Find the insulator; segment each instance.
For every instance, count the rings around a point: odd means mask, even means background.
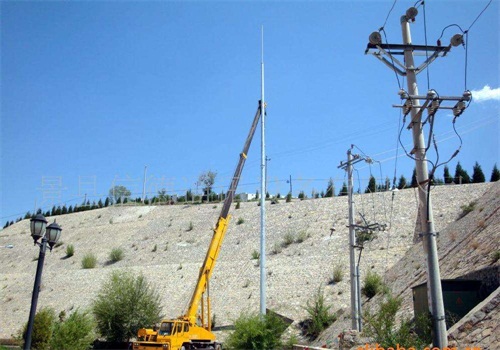
[[[450,43],[452,46],[456,47],[463,44],[463,35],[461,34],[456,34],[451,38]]]
[[[372,32],[369,37],[369,42],[374,45],[378,45],[381,44],[382,40],[382,38],[379,32],[377,31],[373,32]]]
[[[406,12],[406,17],[408,20],[415,21],[416,16],[418,15],[418,11],[417,8],[413,7],[410,7]]]

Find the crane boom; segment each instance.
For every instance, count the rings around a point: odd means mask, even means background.
[[[159,328],[148,329],[142,328],[138,330],[138,340],[133,343],[133,350],[180,350],[209,349],[222,350],[222,344],[216,341],[216,336],[211,330],[209,286],[209,281],[216,261],[219,254],[222,242],[226,233],[230,217],[229,213],[247,156],[248,151],[260,118],[261,112],[266,107],[260,100],[258,107],[247,138],[239,158],[238,164],[231,182],[204,261],[200,269],[198,280],[186,312],[183,316],[175,319],[166,319],[161,321]],[[201,325],[197,325],[198,311],[201,305]],[[208,316],[205,323],[205,312]]]
[[[195,325],[199,306],[203,301],[203,294],[207,291],[210,278],[221,247],[222,242],[226,233],[228,224],[230,218],[229,213],[241,175],[253,137],[259,121],[261,108],[263,108],[261,100],[258,107],[249,132],[242,151],[233,177],[231,182],[218,220],[204,262],[200,269],[198,280],[186,313],[184,318],[188,319],[190,324]],[[209,315],[207,329],[211,330],[210,315]],[[208,315],[210,313],[209,308],[210,306],[208,294],[207,296]],[[204,306],[202,303],[202,321],[204,317],[203,312]]]

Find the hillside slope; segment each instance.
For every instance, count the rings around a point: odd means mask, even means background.
[[[61,241],[64,243],[46,256],[39,306],[51,306],[57,311],[89,307],[104,281],[113,270],[120,269],[144,274],[156,287],[161,294],[166,317],[179,316],[186,308],[222,204],[199,205],[173,206],[112,207],[55,217],[63,229]],[[268,205],[267,230],[267,307],[298,321],[307,316],[303,307],[320,286],[324,286],[328,302],[333,304],[335,309],[347,308],[349,304],[348,212],[346,196]],[[259,208],[255,202],[241,203],[241,209],[231,209],[232,220],[215,269],[211,285],[212,308],[220,325],[230,324],[243,311],[257,311],[259,307],[259,268],[256,260],[252,260],[252,252],[259,249]],[[355,196],[357,212],[363,212],[369,221],[391,224],[390,228],[369,244],[363,254],[361,273],[370,269],[383,273],[389,269],[411,249],[414,262],[407,262],[412,267],[419,258],[420,245],[413,247],[413,235],[417,212],[415,189],[407,189],[394,193],[363,194]],[[0,253],[0,291],[0,338],[6,338],[17,332],[28,319],[38,248],[34,247],[30,236],[28,219],[0,231],[0,246],[13,245],[12,249],[1,248]],[[478,198],[496,185],[486,184],[435,187],[433,200],[436,226],[439,231],[455,221],[463,206]],[[401,261],[396,269],[388,272],[394,282],[394,293],[403,293],[408,283],[417,283],[420,279],[403,283],[398,273]],[[334,265],[338,264],[344,266],[344,280],[338,284],[327,285]],[[92,252],[98,257],[98,266],[93,269],[81,269],[81,259],[88,252]],[[307,237],[302,243],[293,243],[275,254],[272,250],[283,243],[287,234],[297,237],[301,234]],[[114,264],[108,264],[108,256],[112,248],[122,248],[125,253],[124,259]],[[67,244],[75,245],[75,256],[64,258]],[[467,248],[468,241],[457,233],[456,242]],[[456,267],[459,274],[473,267],[464,263]],[[446,246],[443,233],[440,238],[442,247]],[[443,269],[451,278],[454,270]],[[488,208],[478,215],[491,212]],[[334,226],[336,230],[332,235],[330,229]],[[244,222],[236,225],[240,217]]]
[[[496,261],[493,257],[494,253],[500,251],[500,181],[484,188],[478,187],[474,190],[480,192],[487,190],[480,196],[471,196],[466,203],[467,209],[458,211],[454,219],[448,225],[436,224],[439,235],[437,240],[441,279],[480,279],[488,285],[488,293],[498,287],[500,267],[500,261]],[[390,288],[392,294],[402,298],[402,306],[398,316],[413,317],[413,304],[411,288],[425,282],[427,277],[426,257],[424,253],[422,243],[418,243],[409,248],[402,258],[388,270],[384,277],[386,283]],[[459,337],[458,345],[462,348],[470,345],[479,346],[483,349],[498,349],[500,345],[500,336],[499,332],[500,318],[499,310],[495,307],[496,311],[491,313],[483,320],[474,323],[474,327],[466,329],[475,336],[467,337],[462,328],[458,333],[454,328],[450,340]],[[345,317],[334,324],[318,339],[318,344],[335,343],[337,335],[342,331],[350,328],[350,320]],[[369,300],[363,299],[363,308],[376,311],[382,300],[383,296],[378,295]],[[433,190],[434,212],[434,218],[439,217],[442,203],[434,201],[441,194]],[[455,198],[450,192],[449,199],[454,202]],[[469,186],[461,186],[465,189]],[[476,271],[482,271],[479,275]],[[475,316],[471,314],[469,318]]]

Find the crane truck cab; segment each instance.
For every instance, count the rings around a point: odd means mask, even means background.
[[[212,349],[221,350],[221,345],[215,342],[215,337],[213,333],[208,331],[204,328],[196,325],[190,325],[187,320],[163,320],[157,330],[143,328],[138,331],[138,340],[133,343],[133,350],[184,350],[207,349]]]

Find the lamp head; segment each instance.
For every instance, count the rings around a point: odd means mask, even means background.
[[[43,237],[46,231],[47,220],[45,218],[42,214],[37,214],[35,217],[31,218],[30,223],[30,227],[31,235],[35,243],[41,238]]]
[[[60,237],[62,229],[61,228],[56,222],[54,219],[54,222],[50,224],[47,228],[47,232],[46,234],[50,249],[57,243]]]

